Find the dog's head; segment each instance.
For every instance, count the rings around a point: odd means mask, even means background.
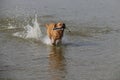
[[[59,30],[64,30],[66,27],[65,23],[60,22],[56,24],[55,28]]]

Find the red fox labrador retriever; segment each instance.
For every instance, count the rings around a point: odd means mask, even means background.
[[[51,41],[52,45],[57,45],[61,43],[64,31],[64,30],[66,27],[64,23],[60,22],[56,24],[54,23],[46,24],[47,30],[47,34]]]

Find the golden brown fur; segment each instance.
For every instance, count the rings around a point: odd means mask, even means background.
[[[47,30],[47,34],[51,41],[52,45],[55,45],[60,44],[62,39],[65,27],[65,24],[61,22],[60,22],[56,24],[54,23],[46,24]]]

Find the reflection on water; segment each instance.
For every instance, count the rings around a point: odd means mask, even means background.
[[[65,78],[66,70],[65,65],[66,67],[65,63],[65,59],[64,54],[62,47],[56,47],[52,46],[51,49],[49,56],[49,62],[50,74],[52,78],[51,80],[64,80]]]

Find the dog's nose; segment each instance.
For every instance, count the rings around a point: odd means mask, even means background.
[[[66,24],[65,26],[64,22],[62,27],[65,29],[66,28]]]

